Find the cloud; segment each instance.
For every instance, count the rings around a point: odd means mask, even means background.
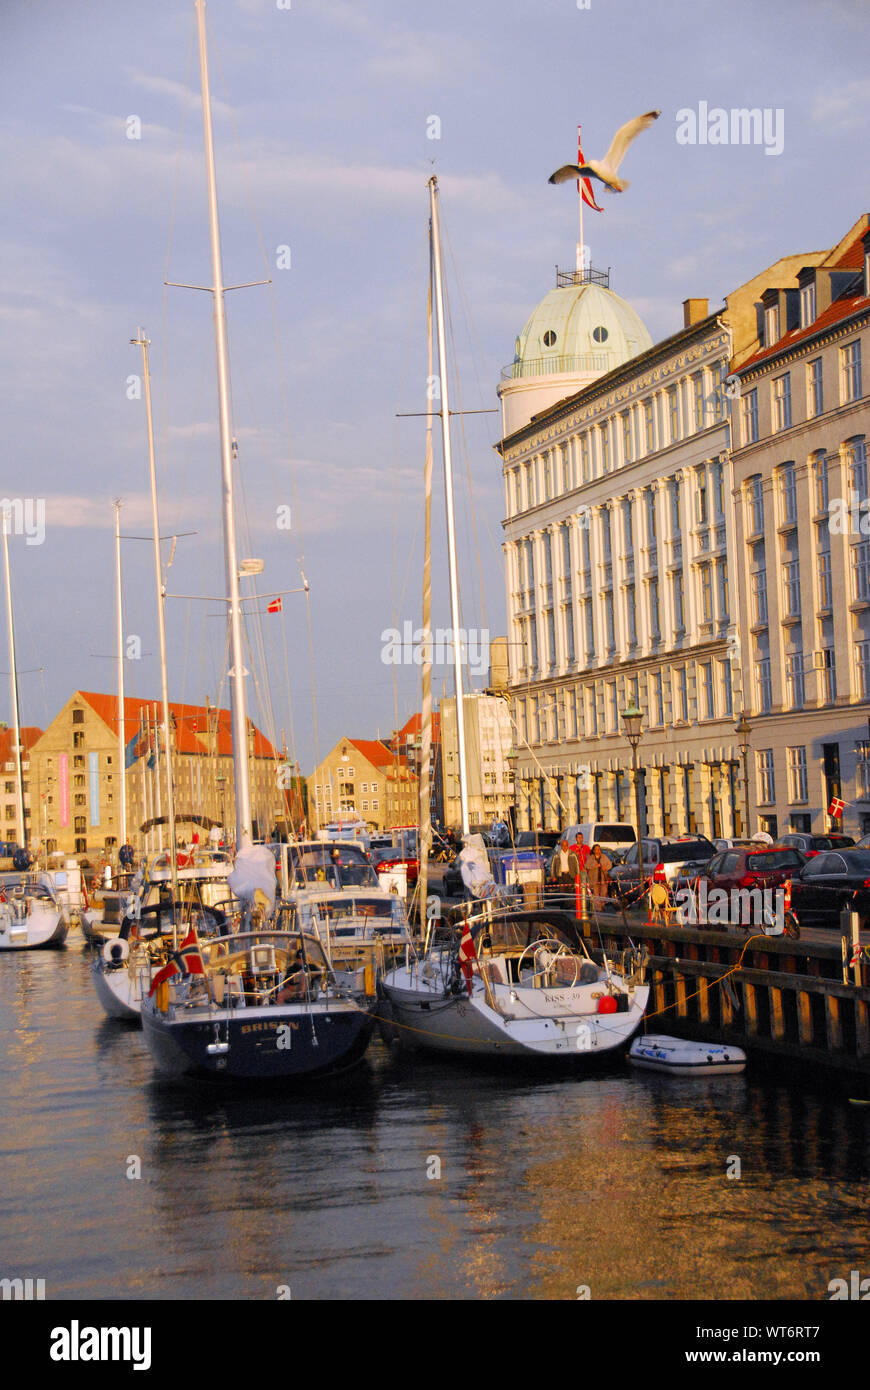
[[[820,89],[814,95],[811,116],[813,121],[830,129],[840,131],[853,130],[866,125],[868,106],[870,102],[870,78],[860,78],[851,82],[831,83]]]

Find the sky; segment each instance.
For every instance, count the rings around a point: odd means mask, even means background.
[[[308,771],[342,736],[385,737],[419,707],[419,666],[385,662],[385,631],[420,622],[425,421],[399,415],[426,409],[427,178],[439,176],[456,409],[495,412],[498,377],[529,314],[554,284],[554,266],[573,266],[578,212],[575,185],[549,186],[550,171],[575,157],[578,122],[587,156],[600,156],[623,121],[657,107],[663,115],[629,150],[621,171],[631,186],[585,216],[593,266],[611,269],[611,287],[638,310],[655,342],[680,328],[685,297],[708,297],[711,306],[784,254],[833,246],[870,204],[866,155],[870,133],[869,12],[864,0],[731,0],[588,0],[440,0],[211,0],[207,8],[225,283],[272,282],[227,294],[241,554],[264,559],[261,593],[287,590],[283,613],[252,623],[250,712]],[[148,460],[137,329],[150,338],[162,534],[181,533],[167,577],[167,601],[170,698],[226,703],[220,468],[211,295],[163,283],[211,284],[193,3],[183,0],[2,0],[0,8],[0,388],[3,448],[0,495],[44,504],[44,535],[12,535],[10,549],[22,723],[46,726],[75,689],[114,690],[114,499],[121,498],[124,536],[150,535]],[[473,413],[453,426],[463,626],[505,632],[499,414]],[[147,539],[124,539],[122,550],[127,693],[160,699],[153,555]],[[781,111],[782,149],[678,142],[677,130],[698,106]],[[436,452],[432,624],[449,626],[440,454]],[[7,675],[2,678],[0,719],[12,717]],[[449,668],[435,669],[435,690],[449,689]]]

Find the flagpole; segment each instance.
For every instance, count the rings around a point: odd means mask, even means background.
[[[579,238],[576,253],[576,268],[578,272],[583,272],[583,247],[584,243],[583,234],[583,188],[582,179],[577,180],[579,211]],[[579,124],[577,128],[578,142],[578,163],[580,160],[581,136],[581,128]]]

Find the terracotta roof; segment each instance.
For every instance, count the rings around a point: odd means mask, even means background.
[[[418,712],[410,717],[398,731],[397,740],[419,736],[422,730],[422,714]],[[432,736],[433,742],[438,742],[440,738],[440,715],[437,711],[432,713]]]
[[[213,707],[208,712],[206,707],[170,702],[169,709],[175,721],[176,750],[181,754],[205,754],[209,751],[208,728],[209,717],[216,733],[215,750],[218,756],[232,757],[232,732],[230,711]],[[156,705],[158,724],[162,718],[162,706],[160,701],[125,696],[124,707],[125,733],[129,740],[139,728],[141,714],[146,710],[152,715]],[[77,695],[89,703],[97,714],[113,731],[117,733],[117,696],[78,690]],[[273,758],[278,756],[277,752],[256,726],[250,725],[254,728],[253,753],[256,757]]]
[[[864,260],[863,231],[862,234],[854,239],[836,262],[824,268],[839,270],[853,270],[860,271],[863,267]]]
[[[10,728],[0,729],[0,762],[14,761],[13,738],[14,730]],[[42,735],[44,731],[34,726],[20,726],[20,734],[25,756]]]
[[[397,757],[387,744],[379,740],[349,739],[345,740],[373,765],[377,767],[399,766],[407,769],[410,765],[404,757]]]
[[[787,333],[772,346],[763,348],[735,370],[738,375],[742,375],[751,367],[767,359],[771,359],[793,346],[811,338],[828,328],[858,312],[870,308],[870,296],[862,294],[837,299],[814,320],[812,324],[802,329],[794,329]]]

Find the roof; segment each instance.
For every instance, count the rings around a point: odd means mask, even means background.
[[[208,731],[210,726],[216,736],[214,750],[218,756],[232,757],[232,731],[231,714],[229,710],[169,702],[170,715],[174,722],[176,751],[183,754],[207,754],[210,750]],[[140,722],[147,712],[153,724],[155,709],[158,723],[162,722],[162,702],[134,697],[125,697],[124,704],[125,733],[130,739],[140,726]],[[86,701],[107,726],[117,733],[117,696],[95,692],[77,691],[76,695]],[[249,727],[254,729],[252,751],[254,757],[275,758],[278,752],[249,719]]]
[[[418,737],[422,732],[422,714],[418,712],[413,714],[397,732],[396,740],[400,741]],[[432,742],[438,742],[440,737],[440,713],[433,711],[432,716]]]
[[[14,761],[14,732],[11,728],[0,728],[0,762]],[[23,746],[25,756],[42,735],[43,731],[35,726],[20,726],[20,741]]]
[[[639,316],[629,303],[608,288],[591,282],[552,289],[537,305],[516,341],[512,376],[545,375],[580,369],[602,372],[609,371],[652,346],[651,336]]]
[[[384,741],[376,740],[349,739],[345,740],[373,765],[379,767],[396,766],[408,768],[410,765],[404,757],[396,755]]]
[[[765,347],[748,359],[736,370],[740,376],[754,366],[774,358],[795,346],[818,335],[834,325],[870,308],[870,297],[862,293],[858,295],[853,294],[837,299],[810,324],[805,328],[792,329],[770,347]]]

